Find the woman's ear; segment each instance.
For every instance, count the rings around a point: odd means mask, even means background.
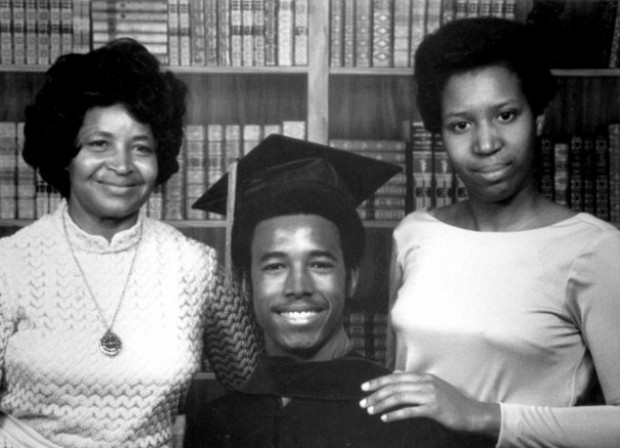
[[[540,137],[541,136],[544,129],[545,119],[545,118],[544,114],[542,114],[536,117],[536,136]]]
[[[347,282],[346,289],[347,287],[346,293],[346,297],[348,298],[352,297],[354,293],[358,283],[359,275],[359,268],[355,268],[355,269],[350,270],[347,276]]]
[[[247,303],[251,303],[252,297],[251,279],[249,279],[247,274],[243,272],[241,279],[241,291],[242,295],[246,301]]]

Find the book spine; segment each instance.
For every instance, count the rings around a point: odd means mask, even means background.
[[[61,0],[50,0],[49,4],[50,22],[49,47],[49,58],[50,62],[54,62],[61,54],[62,40],[62,35],[61,28],[62,24],[61,9]]]
[[[343,51],[344,67],[355,67],[355,0],[344,0],[344,13],[343,20],[344,24],[343,41]]]
[[[24,138],[23,128],[24,124],[22,121],[17,124],[17,210],[17,218],[30,220],[35,219],[35,170],[27,164],[21,155],[23,150]]]
[[[231,66],[231,23],[229,1],[227,0],[217,0],[218,28],[218,64],[221,66]]]
[[[242,60],[243,56],[243,36],[242,7],[242,0],[231,0],[230,2],[231,44],[231,64],[234,66],[241,66],[243,62]]]
[[[25,7],[24,0],[13,0],[12,5],[12,15],[13,37],[13,60],[14,64],[26,64],[26,40],[25,33],[26,29],[25,18]]]
[[[504,18],[508,20],[516,20],[516,0],[505,0],[504,5]]]
[[[36,5],[37,13],[36,11],[37,45],[37,52],[36,63],[39,65],[48,65],[50,62],[50,5],[48,0],[36,0]]]
[[[397,67],[407,67],[411,65],[410,59],[411,53],[410,46],[411,38],[410,33],[411,15],[410,0],[394,0],[394,28],[393,32],[394,36],[394,48],[393,52],[394,66]]]
[[[177,159],[179,164],[179,171],[172,175],[166,183],[164,187],[164,203],[163,218],[166,220],[181,220],[185,219],[184,208],[185,167],[185,158],[187,151],[187,140],[184,140],[182,149]]]
[[[242,48],[242,54],[241,61],[243,66],[253,66],[254,64],[253,56],[254,50],[254,31],[253,29],[254,25],[253,2],[252,0],[241,0],[241,7],[242,29],[241,27],[242,40],[241,44]]]
[[[13,63],[13,42],[11,29],[12,25],[11,6],[9,0],[0,0],[0,64],[9,65]]]
[[[306,122],[299,120],[287,120],[282,122],[282,133],[283,135],[304,140],[306,139]]]
[[[254,22],[253,31],[253,57],[255,66],[265,66],[265,0],[253,0],[253,18]]]
[[[554,201],[554,144],[553,139],[549,136],[541,136],[539,143],[539,147],[540,161],[539,165],[540,169],[539,173],[538,184],[540,192],[548,199]]]
[[[570,151],[568,143],[559,141],[554,142],[554,165],[555,169],[554,174],[554,201],[560,205],[569,206],[568,194],[569,184],[569,170],[568,166],[569,162],[569,155]]]
[[[163,219],[163,188],[161,185],[157,185],[153,190],[150,195],[146,205],[147,209],[147,215],[152,218],[159,220]]]
[[[71,52],[80,53],[83,51],[82,44],[82,33],[81,29],[82,25],[82,18],[83,0],[72,0],[72,30],[73,34],[72,39],[72,48]]]
[[[445,24],[455,19],[455,4],[454,0],[442,0],[442,14],[441,25]]]
[[[26,63],[30,65],[37,65],[37,9],[36,0],[25,0],[25,23],[26,27],[25,29],[26,51]]]
[[[390,0],[373,0],[373,40],[372,44],[373,62],[373,67],[389,67],[393,65],[393,56],[392,52],[393,48],[392,39],[393,17],[392,5]]]
[[[294,65],[299,66],[304,66],[308,65],[308,0],[295,0],[294,7]]]
[[[411,3],[411,31],[410,38],[411,66],[414,66],[415,54],[425,35],[426,23],[426,5],[425,1],[417,0],[413,0]]]
[[[265,66],[277,66],[277,0],[265,0],[265,14],[264,18],[265,22]]]
[[[462,19],[467,18],[468,7],[468,3],[467,0],[455,0],[455,14],[454,18],[457,19]]]
[[[70,0],[60,0],[60,32],[61,36],[60,51],[61,54],[67,54],[73,52],[73,36],[74,32],[73,27],[73,2]]]
[[[588,135],[583,138],[582,166],[583,168],[583,211],[592,214],[596,214],[595,207],[596,209],[596,141],[593,135]]]
[[[609,195],[610,217],[610,221],[616,223],[620,223],[620,123],[612,123],[608,125],[608,147],[609,169]]]
[[[372,16],[373,14],[373,0],[357,0],[355,4],[355,24],[354,28],[355,32],[355,67],[371,67],[373,60],[373,36],[376,32],[373,28]]]
[[[245,124],[242,128],[242,154],[247,155],[252,149],[258,145],[261,139],[261,126],[257,124]]]
[[[620,51],[620,2],[618,2],[616,8],[616,12],[613,29],[611,43],[609,62],[609,68],[618,68],[619,55]]]
[[[89,0],[81,0],[80,23],[80,49],[80,53],[87,53],[93,48],[91,34],[91,4]]]
[[[330,9],[330,67],[343,67],[343,35],[344,31],[343,10],[344,5],[343,0],[331,0]]]
[[[491,14],[493,17],[504,18],[505,14],[505,0],[492,0],[491,3]]]
[[[452,204],[454,195],[454,174],[450,160],[444,146],[440,135],[437,134],[433,136],[433,178],[432,182],[434,190],[433,196],[436,207],[442,207]]]
[[[206,65],[206,43],[205,22],[204,5],[203,0],[190,0],[189,6],[190,30],[190,43],[191,65],[196,66],[202,66]]]
[[[192,61],[191,48],[190,25],[190,7],[189,0],[178,0],[179,26],[180,58],[180,66],[190,66]]]
[[[479,16],[491,16],[492,14],[492,0],[480,0],[479,9]]]
[[[412,161],[413,191],[414,209],[417,210],[425,209],[433,206],[433,187],[432,183],[433,169],[433,141],[432,134],[425,129],[422,122],[414,121],[411,124]]]
[[[178,0],[168,0],[168,53],[170,66],[180,66],[180,48],[179,25],[179,5]]]
[[[205,141],[205,126],[197,124],[188,124],[185,129],[187,146],[185,169],[186,194],[185,195],[185,215],[187,219],[203,219],[207,216],[204,211],[191,208],[193,203],[206,191],[206,162],[205,158],[206,154]]]
[[[595,140],[595,199],[595,215],[601,219],[606,220],[610,220],[609,197],[609,149],[607,136],[598,134]]]
[[[466,17],[469,18],[474,18],[479,17],[479,12],[480,0],[467,0],[466,10]]]
[[[293,36],[294,19],[293,0],[280,0],[277,19],[278,23],[277,27],[278,63],[279,66],[293,66],[293,50],[294,45]]]
[[[425,34],[429,34],[434,32],[441,26],[442,16],[442,0],[426,0],[427,5]]]
[[[224,170],[227,170],[231,163],[238,160],[243,156],[242,135],[241,125],[235,124],[228,124],[224,126],[224,155],[223,153]]]
[[[583,195],[584,191],[583,180],[584,182],[583,155],[583,139],[581,135],[573,135],[570,140],[568,164],[568,176],[569,184],[568,188],[569,196],[569,204],[572,210],[579,212],[583,210],[584,204]]]
[[[206,55],[205,64],[208,66],[218,66],[218,38],[217,31],[218,33],[217,17],[217,0],[205,0],[204,5],[204,18],[205,22],[204,26],[205,30],[206,50]]]
[[[17,194],[16,179],[17,157],[17,125],[13,122],[0,122],[0,219],[16,219],[17,215]]]
[[[212,186],[224,174],[224,126],[220,124],[209,124],[207,127],[207,158],[206,162],[207,170],[206,181],[208,187]],[[222,219],[221,215],[213,213],[207,213],[207,219]]]

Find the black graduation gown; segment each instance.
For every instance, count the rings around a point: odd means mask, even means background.
[[[383,423],[378,416],[371,416],[357,404],[365,395],[359,387],[364,381],[390,373],[385,368],[351,353],[338,360],[300,363],[283,357],[262,357],[256,370],[242,391],[230,393],[209,403],[197,402],[191,386],[186,403],[186,419],[185,448],[221,447],[226,448],[405,448],[482,448],[496,445],[490,439],[456,433],[429,419],[416,419],[398,422]],[[292,400],[284,407],[280,397],[288,397]]]

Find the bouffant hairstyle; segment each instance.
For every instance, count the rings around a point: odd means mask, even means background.
[[[94,107],[103,107],[119,104],[124,105],[137,121],[150,125],[156,144],[158,171],[157,185],[166,182],[179,168],[177,158],[182,144],[187,87],[171,73],[162,71],[158,60],[142,45],[131,39],[119,39],[86,54],[69,54],[59,57],[46,73],[44,84],[32,104],[26,107],[25,138],[23,157],[27,163],[38,170],[42,178],[67,198],[70,194],[69,176],[66,167],[80,150],[77,137],[87,111]]]
[[[483,17],[458,20],[446,24],[423,40],[415,55],[415,79],[417,83],[417,103],[425,126],[429,131],[440,133],[442,119],[441,102],[444,89],[451,76],[494,65],[504,66],[519,78],[522,90],[535,116],[541,115],[555,95],[557,87],[549,66],[541,49],[542,45],[536,42],[533,32],[524,24],[499,18]]]
[[[300,215],[318,215],[335,224],[338,229],[346,271],[349,272],[360,267],[364,253],[365,245],[365,231],[361,220],[352,201],[332,191],[326,192],[315,186],[311,188],[306,188],[302,191],[294,188],[290,189],[276,188],[262,194],[260,198],[241,205],[239,213],[234,222],[231,253],[233,264],[238,272],[249,276],[251,265],[251,247],[256,227],[263,221],[281,216]]]

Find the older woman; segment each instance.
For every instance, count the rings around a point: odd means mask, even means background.
[[[215,329],[225,327],[223,343],[237,344],[234,322],[217,327],[219,312],[233,309],[243,322],[242,302],[233,300],[219,270],[214,249],[185,237],[172,227],[147,217],[139,211],[156,185],[164,183],[178,168],[177,157],[182,141],[186,89],[171,73],[162,72],[156,59],[141,45],[131,40],[120,40],[84,55],[73,54],[59,58],[46,75],[45,84],[26,113],[24,159],[66,198],[57,209],[11,236],[0,240],[0,360],[2,364],[2,388],[0,402],[0,447],[164,447],[172,445],[172,425],[183,394],[201,359],[203,326],[207,324],[207,335],[215,336]],[[221,352],[231,358],[222,363],[241,374],[253,361],[230,349]],[[253,345],[251,333],[238,335],[246,344]]]

